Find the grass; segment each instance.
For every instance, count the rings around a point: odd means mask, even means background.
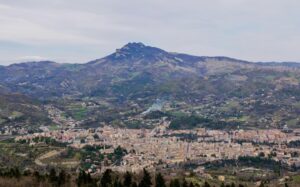
[[[268,75],[264,78],[269,81],[273,81],[276,77],[275,75]]]
[[[226,120],[230,121],[243,122],[244,122],[248,121],[250,118],[250,116],[244,116],[240,117],[231,117]]]
[[[289,120],[286,122],[289,127],[297,127],[297,125],[300,121],[300,118],[297,118]]]
[[[237,119],[241,122],[245,122],[249,120],[250,118],[250,116],[243,116]]]
[[[10,117],[14,119],[15,119],[22,116],[24,114],[22,113],[17,111],[13,111]]]
[[[194,184],[202,185],[202,183],[203,183],[201,179],[197,177],[186,177],[188,178],[184,178],[189,182],[192,182]]]
[[[231,108],[235,108],[239,107],[239,102],[235,101],[230,101],[227,103],[227,107]]]
[[[300,102],[297,102],[293,104],[294,107],[298,109],[300,109]]]
[[[64,112],[62,112],[61,115],[63,118],[67,118],[69,116]]]
[[[1,118],[0,119],[0,124],[4,123],[5,121],[6,123],[6,120]]]
[[[300,184],[300,175],[296,175],[292,177],[293,182],[297,183],[295,184]]]
[[[228,112],[239,107],[239,105],[240,107],[239,102],[235,101],[228,101],[225,105],[221,106],[220,109],[221,111]]]
[[[76,120],[82,120],[86,118],[88,110],[87,108],[79,104],[73,104],[69,106],[68,105],[68,109],[70,112],[72,117]]]
[[[49,130],[52,131],[58,130],[59,128],[59,126],[55,124],[51,124],[53,125],[49,126]]]
[[[74,112],[73,115],[76,120],[81,120],[85,118],[87,114],[87,109],[82,107],[82,108],[77,109],[74,111],[72,112]]]

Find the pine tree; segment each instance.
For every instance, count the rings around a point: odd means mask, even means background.
[[[182,185],[182,187],[188,187],[188,184],[186,180],[184,178]]]
[[[132,187],[138,187],[137,183],[135,182],[133,182],[131,186]]]
[[[50,171],[49,175],[49,179],[51,183],[53,183],[57,182],[57,178],[55,169],[53,167]]]
[[[113,170],[107,169],[104,173],[101,179],[101,187],[109,187],[112,183],[112,179],[111,175],[112,171]]]
[[[82,183],[83,185],[85,181],[85,175],[86,175],[84,171],[82,170],[80,170],[79,174],[76,180],[77,182],[77,186],[80,187]]]
[[[33,175],[37,181],[38,182],[40,182],[41,178],[40,173],[37,171],[36,170],[33,174]]]
[[[15,167],[14,172],[14,177],[16,178],[20,178],[21,177],[21,173],[18,167]]]
[[[87,184],[89,184],[93,183],[93,179],[91,177],[90,173],[89,173],[85,175],[85,180]],[[84,173],[85,173],[85,172],[84,171]]]
[[[113,185],[113,187],[123,187],[122,183],[119,181],[121,180],[115,179]]]
[[[58,186],[64,185],[66,182],[66,174],[64,170],[61,170],[58,177],[58,181],[56,182],[58,182]]]
[[[131,173],[129,173],[128,171],[125,173],[123,186],[126,187],[131,187],[132,181],[132,177]]]
[[[173,187],[174,185],[174,180],[171,180],[169,186],[169,187]]]
[[[93,179],[92,179],[90,174],[89,173],[87,174],[86,175],[85,171],[81,170],[76,181],[77,181],[77,183],[78,187],[82,186],[83,185],[87,185],[92,184],[94,183]]]
[[[170,185],[170,187],[180,187],[180,183],[179,179],[173,179],[175,180],[171,180]]]
[[[161,173],[158,173],[156,176],[155,183],[155,187],[166,187],[165,181]]]
[[[116,179],[113,183],[113,187],[119,187],[119,181],[117,180]]]
[[[139,185],[139,187],[151,187],[152,183],[151,181],[151,177],[149,173],[145,168],[143,171],[144,174],[142,179]]]
[[[205,180],[204,187],[210,187],[210,184],[206,181]]]

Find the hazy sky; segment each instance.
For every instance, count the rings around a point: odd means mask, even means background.
[[[142,42],[148,45],[159,47],[168,51],[181,52],[198,55],[213,56],[228,56],[247,60],[258,61],[300,61],[300,0],[294,0],[168,0],[0,0],[0,64],[7,64],[24,61],[48,59],[63,62],[82,63],[105,56],[129,42]]]

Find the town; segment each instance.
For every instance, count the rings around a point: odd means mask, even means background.
[[[129,171],[132,172],[138,172],[143,170],[143,168],[154,169],[157,167],[164,168],[186,163],[195,163],[199,164],[213,161],[231,159],[237,159],[242,156],[257,157],[257,156],[269,158],[275,161],[279,161],[284,164],[291,167],[300,167],[300,149],[288,145],[292,142],[300,141],[300,129],[289,130],[289,129],[280,130],[276,129],[260,130],[236,130],[232,131],[210,130],[202,128],[190,130],[167,130],[168,124],[163,124],[153,129],[130,129],[114,128],[109,126],[93,129],[76,129],[47,131],[40,133],[29,134],[15,137],[15,141],[25,141],[34,146],[38,142],[32,141],[37,138],[46,137],[54,139],[58,142],[65,143],[70,147],[77,149],[83,148],[86,146],[102,146],[99,152],[103,154],[113,153],[117,148],[121,148],[125,150],[126,154],[124,154],[119,164],[104,161],[93,160],[89,157],[82,161],[90,164],[86,172],[95,173],[100,173],[108,169],[121,172]],[[203,167],[197,167],[194,172],[203,172]]]

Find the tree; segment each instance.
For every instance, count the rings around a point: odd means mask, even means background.
[[[151,181],[151,177],[149,173],[145,168],[143,171],[143,177],[139,185],[139,187],[151,187],[152,183]]]
[[[86,174],[85,171],[81,170],[80,170],[77,180],[76,179],[78,187],[80,187],[82,185],[86,185],[91,184],[93,183],[93,179],[91,178],[90,174]]]
[[[122,159],[124,155],[128,154],[127,153],[126,149],[124,149],[119,146],[114,150],[113,157],[114,155],[114,161],[116,161],[116,165],[120,165]]]
[[[104,173],[101,179],[101,187],[109,187],[112,183],[112,179],[111,175],[112,171],[113,170],[107,169]]]
[[[58,181],[56,182],[58,182],[58,186],[64,185],[66,182],[66,174],[64,170],[61,170],[58,177]]]
[[[22,177],[21,176],[21,173],[18,167],[14,167],[16,168],[10,170],[13,172],[11,172],[13,176],[13,177],[18,178]]]
[[[171,180],[170,185],[170,187],[180,187],[180,183],[179,179],[173,179],[175,180]]]
[[[131,187],[132,181],[132,177],[131,173],[129,173],[128,171],[125,173],[123,186],[126,187]]]
[[[165,181],[161,173],[158,173],[156,176],[155,183],[155,187],[166,187]]]
[[[57,178],[55,169],[53,167],[50,171],[49,176],[49,181],[52,183],[56,183],[57,182]]]
[[[99,139],[100,138],[98,134],[95,134],[93,135],[94,139]]]
[[[258,156],[261,157],[265,157],[265,153],[264,152],[260,152]]]
[[[120,179],[119,181],[117,177],[114,181],[113,186],[114,187],[123,187],[123,185],[120,181]]]
[[[204,187],[210,187],[210,184],[206,181],[205,180]]]
[[[182,185],[182,187],[188,187],[188,184],[186,180],[184,178]]]
[[[235,183],[232,182],[231,185],[231,187],[235,187]]]
[[[193,181],[192,183],[191,181],[189,187],[194,187]]]
[[[33,175],[37,181],[38,182],[42,181],[41,180],[41,177],[39,172],[37,171],[36,170],[33,174]]]
[[[118,180],[114,180],[113,185],[113,187],[119,187],[119,181]]]

